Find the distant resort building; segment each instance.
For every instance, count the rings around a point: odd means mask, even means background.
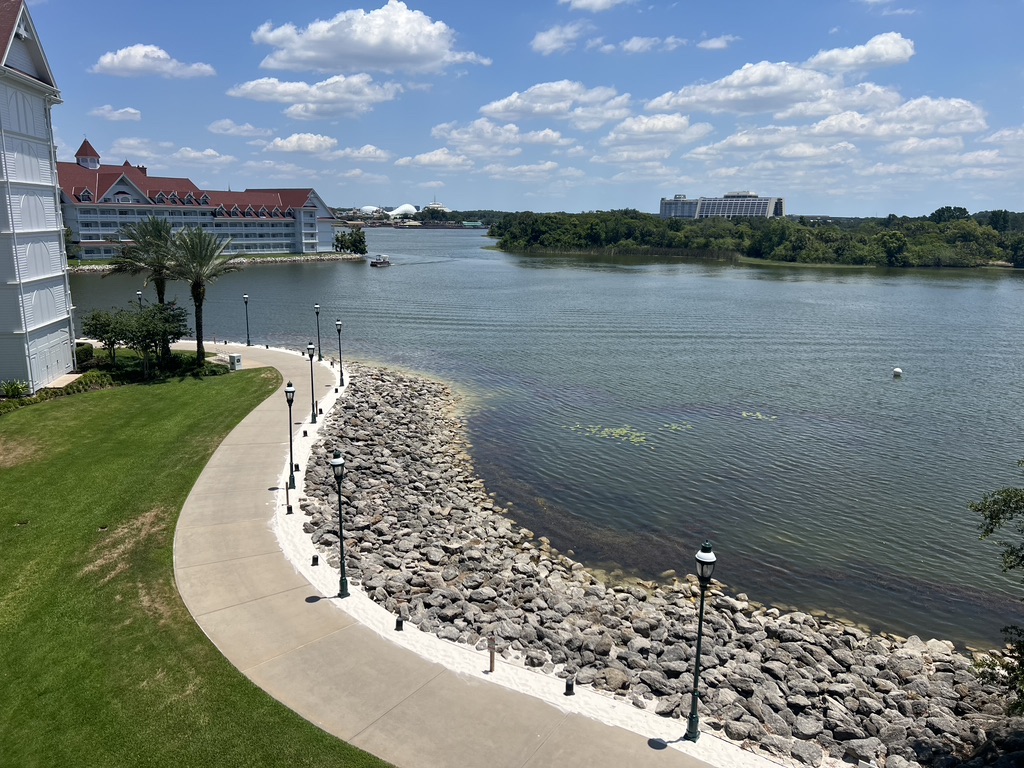
[[[62,101],[30,15],[22,0],[0,2],[0,76],[0,168],[5,182],[0,190],[0,380],[25,382],[33,393],[74,370],[72,307],[61,218],[50,108]]]
[[[679,218],[699,219],[721,217],[729,218],[744,217],[753,217],[768,218],[785,216],[785,199],[780,197],[760,197],[750,192],[743,191],[727,193],[722,197],[702,197],[695,199],[689,199],[684,195],[676,195],[672,198],[661,198],[660,207],[660,217],[664,219]]]
[[[72,240],[80,245],[82,259],[110,258],[116,255],[118,234],[123,226],[136,223],[152,216],[170,221],[176,231],[188,227],[201,227],[224,239],[232,239],[226,252],[240,255],[282,253],[300,254],[334,252],[333,214],[314,189],[248,189],[242,192],[203,190],[187,178],[150,176],[145,166],[133,166],[126,160],[123,165],[103,165],[97,152],[86,139],[76,153],[76,162],[57,162],[64,223],[71,230]]]

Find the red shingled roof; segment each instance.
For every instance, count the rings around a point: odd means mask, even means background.
[[[24,4],[22,0],[0,0],[0,47],[6,53],[12,36],[14,32]]]
[[[299,209],[305,206],[313,192],[312,188],[298,189],[251,189],[243,191],[221,191],[200,189],[188,178],[150,176],[143,170],[126,162],[125,166],[101,165],[96,169],[89,169],[72,162],[57,162],[57,169],[60,188],[80,202],[80,195],[86,188],[92,192],[92,203],[99,202],[119,180],[123,177],[139,188],[152,202],[162,192],[168,199],[174,192],[182,202],[191,191],[197,205],[205,193],[209,199],[207,206],[216,208],[222,206],[229,212],[236,206],[244,213],[251,206],[258,216],[260,209],[265,208],[269,216],[276,207],[283,214],[290,208]],[[98,153],[85,141],[76,156],[98,157]],[[170,203],[169,199],[162,204]]]
[[[81,158],[90,157],[99,159],[99,154],[93,147],[87,139],[85,139],[78,150],[75,155],[76,158]]]

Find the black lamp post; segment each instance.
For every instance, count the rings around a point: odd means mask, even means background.
[[[317,344],[318,362],[323,360],[319,320],[320,306],[317,302],[314,306],[316,317],[317,339],[318,339]]]
[[[699,719],[697,710],[698,690],[701,657],[703,617],[706,591],[711,579],[715,567],[716,557],[713,551],[711,542],[706,540],[696,555],[697,574],[700,587],[700,601],[696,653],[694,667],[694,680],[691,698],[691,710],[689,715],[687,731],[684,736],[685,740],[696,742],[699,737]]]
[[[136,293],[137,298],[140,310],[142,309],[143,305],[143,295],[141,290],[137,290]]]
[[[309,342],[307,346],[307,353],[309,358],[310,364],[311,392],[312,407],[311,414],[311,423],[317,423],[317,405],[315,396],[314,379],[313,360],[315,351],[312,342]]]
[[[339,378],[341,386],[344,386],[344,372],[342,362],[341,337],[342,323],[339,318],[335,323],[338,339],[338,348],[339,356],[338,360],[339,364]]]
[[[243,298],[245,306],[246,334],[247,339],[246,344],[247,346],[251,346],[248,309],[248,301],[249,299],[248,294],[243,294]]]
[[[340,580],[338,598],[344,598],[349,596],[345,559],[342,514],[342,485],[345,463],[339,450],[335,450],[330,462],[334,476],[337,482],[338,500],[338,529],[340,560]]]
[[[295,487],[293,440],[293,430],[292,409],[296,391],[293,384],[290,380],[284,389],[288,407],[288,417],[289,421],[288,425],[289,443],[289,473],[288,488],[294,489]],[[286,505],[288,495],[286,491]]]

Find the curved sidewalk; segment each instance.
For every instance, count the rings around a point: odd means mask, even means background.
[[[313,586],[286,557],[272,527],[280,504],[288,461],[287,426],[296,434],[296,460],[304,472],[309,447],[336,397],[337,373],[325,364],[314,363],[314,389],[325,413],[316,426],[310,424],[310,362],[303,354],[230,344],[210,344],[208,354],[241,353],[243,368],[274,366],[297,387],[291,425],[282,388],[251,412],[225,439],[206,466],[181,511],[174,542],[174,574],[180,594],[197,623],[218,648],[245,675],[279,701],[328,732],[402,768],[423,768],[456,766],[498,768],[605,768],[661,766],[708,768],[695,754],[720,766],[761,760],[706,734],[697,744],[651,746],[649,736],[682,735],[686,721],[666,720],[661,733],[642,735],[557,707],[531,695],[453,671],[393,642],[346,611],[347,604]],[[297,525],[302,484],[297,472],[297,489],[290,494],[296,514],[287,520]]]

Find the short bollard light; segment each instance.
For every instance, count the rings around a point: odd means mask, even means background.
[[[489,672],[494,674],[495,668],[496,640],[493,635],[488,638],[487,643],[489,654]]]
[[[318,566],[319,564],[319,559],[318,555],[314,554],[312,557],[311,565],[314,566]]]
[[[317,404],[315,394],[313,360],[315,352],[314,345],[310,341],[306,347],[310,365],[311,399],[312,403],[311,410],[311,423],[317,423]]]
[[[575,681],[574,676],[568,676],[565,681],[565,687],[564,696],[571,696],[575,695],[574,686]]]
[[[711,542],[706,540],[696,556],[697,575],[700,587],[700,604],[698,618],[698,629],[696,651],[694,666],[694,675],[693,690],[691,696],[691,709],[688,720],[688,727],[683,739],[696,742],[700,736],[697,706],[702,644],[702,629],[706,590],[710,583],[716,561]]]
[[[334,476],[337,482],[338,502],[338,529],[340,564],[339,598],[349,597],[348,583],[346,575],[346,568],[344,548],[342,486],[345,462],[339,450],[335,450],[330,462]]]
[[[398,616],[395,623],[395,631],[404,631],[404,621],[402,617]]]

